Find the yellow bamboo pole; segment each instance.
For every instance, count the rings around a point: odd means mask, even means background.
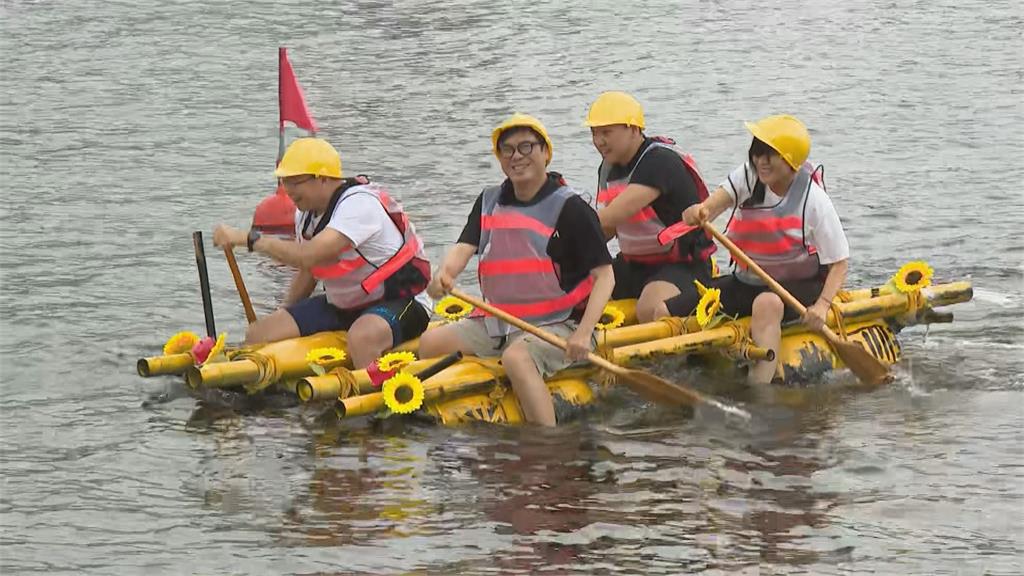
[[[259,364],[250,358],[224,362],[214,362],[205,364],[201,366],[192,366],[185,373],[186,382],[190,388],[196,389],[201,387],[210,388],[225,388],[245,385],[258,381],[261,376],[261,369]]]
[[[163,375],[181,374],[194,365],[194,359],[190,353],[186,352],[185,353],[143,358],[137,361],[137,370],[139,375],[143,377],[149,377]]]
[[[449,397],[459,393],[463,393],[482,385],[497,383],[504,375],[504,371],[496,359],[474,359],[464,360],[446,369],[424,382],[424,403],[443,397]],[[340,418],[349,418],[379,412],[385,408],[383,396],[379,391],[341,399],[336,405],[336,412]]]

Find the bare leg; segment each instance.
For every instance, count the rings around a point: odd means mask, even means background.
[[[528,422],[545,426],[555,426],[556,422],[552,397],[546,383],[538,370],[525,342],[521,340],[514,342],[505,349],[502,355],[501,360],[523,411],[525,417]]]
[[[662,315],[667,315],[667,309],[664,304],[666,300],[680,294],[681,293],[678,287],[671,283],[663,281],[654,281],[647,284],[643,289],[637,302],[636,311],[638,322],[642,323],[652,321],[660,317],[656,315],[662,307],[666,313]]]
[[[356,369],[361,369],[366,367],[380,356],[386,350],[391,348],[393,343],[393,334],[389,323],[383,318],[375,314],[363,314],[349,327],[347,342],[348,352]]]
[[[657,320],[665,317],[672,316],[665,301],[662,301],[655,306],[653,310],[653,320]]]
[[[756,345],[763,348],[774,350],[778,353],[781,336],[781,323],[784,312],[784,305],[780,298],[773,293],[766,292],[757,296],[753,302],[751,322],[751,336]],[[748,374],[748,383],[753,384],[769,384],[774,376],[776,371],[778,360],[776,355],[776,360],[770,361],[761,361],[754,363]]]
[[[467,355],[472,355],[476,352],[460,338],[460,327],[454,323],[428,330],[422,334],[419,341],[418,356],[422,358],[431,358],[445,355],[457,351],[461,351]]]
[[[245,341],[246,345],[279,341],[300,336],[300,331],[293,317],[285,309],[279,309],[271,314],[260,319],[247,327]]]

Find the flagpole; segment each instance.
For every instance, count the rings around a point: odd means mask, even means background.
[[[284,131],[283,108],[283,100],[281,76],[283,68],[283,63],[286,58],[286,47],[279,47],[279,80],[278,85],[279,107],[279,147],[276,164],[279,164],[284,152]]]

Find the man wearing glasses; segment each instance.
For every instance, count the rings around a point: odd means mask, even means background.
[[[603,157],[599,171],[598,194],[599,218],[608,238],[617,237],[620,251],[614,262],[616,281],[614,298],[637,298],[636,318],[642,322],[652,321],[665,300],[680,294],[696,295],[695,278],[705,284],[710,280],[710,256],[717,249],[706,232],[682,227],[680,211],[707,198],[708,192],[691,156],[680,151],[670,139],[645,136],[643,108],[633,97],[623,92],[605,92],[598,97],[589,110],[586,123],[591,129],[593,144]]]
[[[275,171],[296,207],[296,240],[290,241],[261,235],[256,229],[247,232],[222,224],[213,231],[216,246],[246,246],[250,252],[260,252],[297,269],[284,302],[284,307],[248,326],[245,343],[271,342],[326,331],[348,330],[347,347],[354,366],[361,369],[375,360],[381,353],[403,341],[418,337],[426,328],[430,315],[415,296],[423,291],[429,280],[429,264],[422,250],[422,242],[400,206],[386,191],[363,176],[343,179],[339,154],[326,140],[302,137],[289,146]],[[324,284],[324,294],[311,296],[318,280]]]
[[[426,332],[420,340],[420,357],[431,357],[458,351],[479,356],[500,356],[527,422],[550,426],[556,425],[553,401],[544,379],[586,356],[593,346],[592,333],[615,284],[609,253],[597,216],[589,204],[572,190],[557,173],[546,171],[552,156],[552,144],[544,127],[536,118],[517,113],[493,130],[492,146],[507,180],[499,185],[485,188],[475,203],[457,244],[449,251],[426,291],[435,299],[452,288],[455,279],[475,253],[479,258],[478,274],[483,297],[493,305],[561,337],[569,343],[565,352],[492,317],[466,319]]]

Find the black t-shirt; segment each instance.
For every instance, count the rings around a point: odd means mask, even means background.
[[[592,269],[612,262],[596,212],[582,197],[574,195],[566,200],[559,215],[554,232],[548,243],[547,252],[559,271],[560,285],[564,291],[569,292],[580,282],[586,279]],[[535,204],[551,194],[561,186],[561,176],[555,173],[549,173],[549,177],[537,195],[526,203],[519,201],[515,196],[511,182],[506,179],[501,186],[498,204],[508,206],[527,206]],[[481,232],[482,193],[476,200],[458,242],[479,247]]]
[[[669,148],[656,147],[644,155],[644,151],[655,141],[651,138],[647,137],[627,166],[612,165],[607,180],[612,181],[624,178],[632,171],[629,183],[647,186],[658,190],[660,194],[650,205],[662,222],[667,226],[680,222],[683,211],[690,206],[702,202],[697,192],[697,185],[679,155]],[[679,239],[679,244],[684,253],[695,253],[711,243],[706,234],[699,230],[694,230]]]

